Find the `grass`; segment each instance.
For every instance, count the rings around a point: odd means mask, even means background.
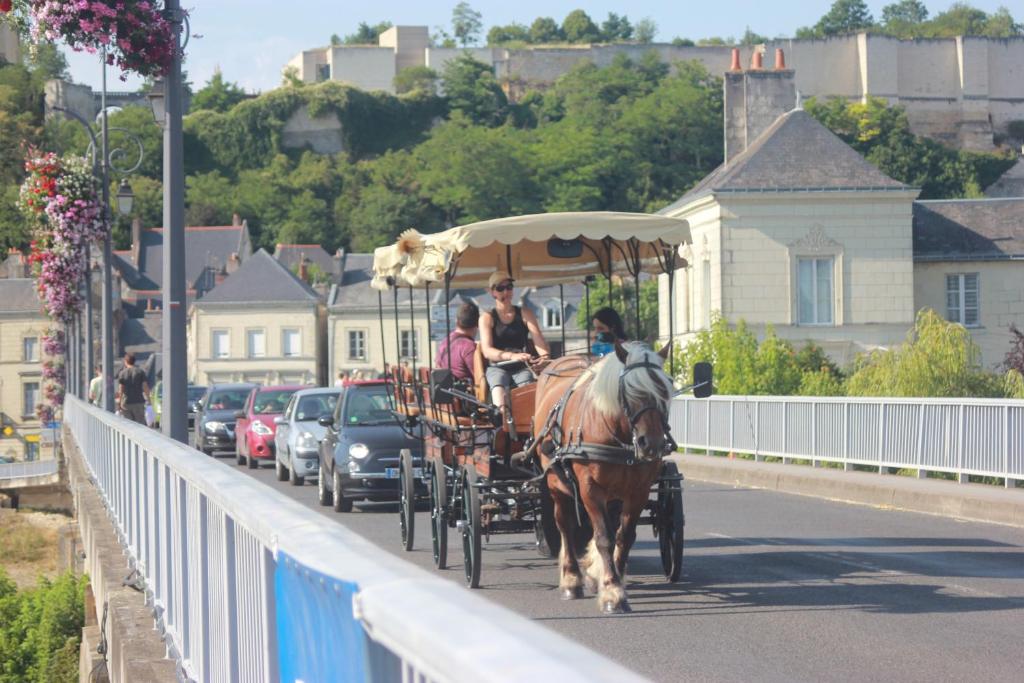
[[[0,564],[20,588],[34,585],[40,575],[52,578],[56,576],[58,527],[68,522],[68,518],[61,515],[27,512],[13,512],[4,510],[0,515]]]

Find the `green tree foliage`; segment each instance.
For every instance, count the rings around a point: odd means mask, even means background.
[[[1012,323],[1009,328],[1011,336],[1010,348],[1007,353],[1004,360],[1004,368],[1008,370],[1013,370],[1024,376],[1024,333]]]
[[[429,67],[423,66],[412,66],[402,70],[393,78],[393,84],[398,94],[419,93],[431,95],[435,94],[437,89],[438,73]]]
[[[608,278],[599,275],[589,286],[590,308],[591,314],[606,306],[613,308],[621,315],[627,337],[652,343],[657,337],[659,312],[657,279],[646,279],[641,281],[639,303],[640,325],[638,333],[636,307],[635,284],[631,278],[614,277],[609,297]],[[593,325],[587,318],[587,307],[582,300],[576,318],[577,325],[581,330]]]
[[[807,111],[888,175],[913,187],[921,187],[921,199],[930,199],[980,196],[983,189],[993,182],[1015,163],[1015,156],[1007,152],[983,153],[951,149],[931,139],[916,136],[911,132],[905,112],[901,107],[890,107],[882,100],[873,97],[865,103],[852,103],[840,98],[832,98],[824,102],[809,100],[803,105]]]
[[[752,31],[748,25],[745,31],[739,42],[743,45],[756,45],[765,43],[769,41],[767,37]]]
[[[379,35],[388,29],[392,27],[392,23],[388,21],[382,21],[372,25],[365,22],[360,22],[355,32],[345,36],[342,42],[346,45],[374,45],[378,44]],[[331,43],[334,44],[333,37]]]
[[[871,28],[875,22],[864,0],[835,0],[827,13],[820,18],[814,29],[816,34],[822,36],[829,36],[853,33]]]
[[[929,19],[928,10],[920,0],[901,0],[883,8],[881,30],[887,34],[901,38],[950,38],[958,36],[983,36],[993,38],[1007,38],[1024,35],[1024,26],[1017,22],[1007,8],[1001,7],[991,14],[965,3],[955,2],[946,10]]]
[[[443,88],[452,112],[460,112],[475,124],[489,126],[499,125],[504,122],[508,113],[508,103],[506,95],[494,76],[492,67],[475,59],[467,52],[446,64],[442,77]]]
[[[583,9],[576,9],[569,13],[562,22],[561,32],[567,42],[574,43],[591,43],[599,41],[601,37],[600,31],[591,18]]]
[[[28,146],[41,144],[44,138],[42,95],[43,74],[32,68],[16,64],[6,64],[0,60],[0,248],[6,253],[7,248],[25,246],[29,238],[28,229],[16,206],[20,184],[24,176],[23,162]]]
[[[454,7],[452,14],[452,31],[459,44],[464,47],[477,42],[483,27],[481,13],[473,9],[468,3],[463,0]]]
[[[981,368],[981,351],[968,332],[962,325],[946,321],[930,309],[922,309],[917,316],[914,328],[910,331],[904,344],[889,350],[877,351],[860,358],[846,384],[850,396],[912,396],[916,397],[1003,396],[1004,390],[1002,378]]]
[[[197,111],[205,109],[220,112],[225,112],[229,110],[236,104],[246,99],[245,93],[237,84],[225,81],[218,68],[205,86],[195,93],[191,100],[190,111]]]
[[[529,42],[533,44],[547,44],[559,42],[564,39],[559,26],[552,17],[539,17],[532,22],[529,31]]]
[[[494,46],[506,45],[518,43],[528,43],[530,39],[529,29],[525,25],[515,23],[504,26],[494,26],[488,31],[487,38],[487,44]]]
[[[642,44],[649,44],[653,43],[657,33],[657,26],[653,19],[646,17],[637,21],[634,32],[634,36],[637,43]]]
[[[609,12],[607,19],[601,25],[601,39],[605,42],[611,43],[628,41],[633,37],[634,29],[627,16]]]
[[[928,18],[928,8],[919,0],[900,0],[883,8],[881,26],[884,32],[891,35],[903,37],[912,37],[919,35],[921,27]]]
[[[35,588],[19,591],[0,567],[0,683],[68,683],[78,680],[79,643],[84,622],[84,592],[87,580],[68,573],[53,581],[41,579]]]

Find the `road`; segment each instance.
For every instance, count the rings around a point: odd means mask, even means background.
[[[653,679],[664,681],[802,681],[847,680],[937,681],[952,680],[1019,681],[1024,627],[1024,530],[858,506],[758,490],[686,482],[687,540],[683,581],[672,586],[663,579],[651,530],[642,528],[631,559],[628,589],[633,613],[619,616],[602,616],[592,598],[571,602],[558,601],[556,560],[538,558],[529,535],[503,536],[486,545],[480,595],[514,610],[600,652]],[[415,551],[400,550],[396,505],[357,505],[354,513],[342,514],[317,506],[315,483],[299,488],[275,481],[273,469],[239,469],[309,507],[310,511],[362,534],[387,551],[432,570],[428,512],[417,514]],[[453,533],[449,541],[449,568],[440,575],[462,583],[461,547]]]

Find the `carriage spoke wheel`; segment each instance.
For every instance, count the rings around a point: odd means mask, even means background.
[[[534,524],[537,551],[540,556],[546,558],[554,558],[559,555],[561,544],[561,536],[555,520],[554,505],[546,480],[542,479],[540,485],[540,496],[535,515]]]
[[[478,475],[475,469],[471,467],[464,467],[461,486],[462,500],[461,518],[465,576],[467,585],[471,588],[479,587],[481,564],[481,516],[480,491],[477,486]]]
[[[681,576],[684,542],[684,526],[685,522],[683,505],[682,482],[678,477],[678,468],[675,463],[665,462],[661,473],[662,477],[658,484],[657,503],[655,522],[663,571],[670,582],[677,582]]]
[[[399,471],[400,505],[400,524],[402,545],[405,551],[413,550],[415,514],[415,489],[413,464],[411,451],[407,449],[400,450]]]
[[[431,525],[433,549],[433,556],[435,564],[438,569],[445,569],[447,565],[447,545],[448,527],[445,506],[448,500],[447,477],[443,462],[436,462],[431,469]]]

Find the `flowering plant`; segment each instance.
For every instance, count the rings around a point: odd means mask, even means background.
[[[128,71],[144,77],[157,77],[165,75],[177,48],[171,24],[164,16],[155,0],[25,0],[33,40],[64,40],[70,49],[93,53],[105,49],[107,64],[116,64],[122,71],[123,81]]]
[[[50,357],[43,361],[42,376],[44,382],[43,395],[44,402],[36,405],[36,416],[43,422],[52,422],[58,408],[63,405],[66,389],[66,377],[64,355],[66,348],[65,336],[63,331],[57,328],[51,328],[45,332],[42,338],[43,353]]]

